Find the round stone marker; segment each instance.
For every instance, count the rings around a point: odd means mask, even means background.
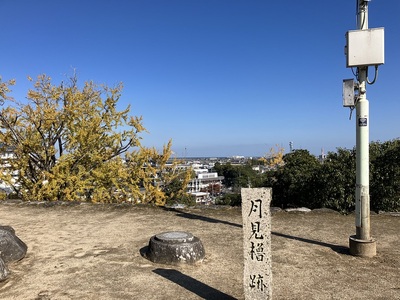
[[[148,259],[156,263],[170,264],[183,263],[193,264],[202,261],[205,255],[205,251],[200,239],[187,232],[179,231],[173,231],[171,232],[165,232],[157,234],[150,238],[148,249],[146,254]]]

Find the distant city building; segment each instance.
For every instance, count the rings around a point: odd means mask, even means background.
[[[318,157],[319,161],[321,161],[321,162],[325,160],[326,159],[326,155],[324,151],[324,148],[322,148],[321,151],[321,153]]]
[[[233,159],[238,160],[246,158],[243,156],[232,156]]]
[[[5,144],[0,144],[0,168],[4,175],[8,173],[9,174],[10,174],[10,170],[9,169],[11,165],[10,164],[10,160],[12,160],[16,158],[14,151],[14,148],[3,145]],[[13,192],[12,186],[1,180],[0,181],[0,190],[6,193],[7,194],[9,194]],[[12,177],[12,182],[15,183],[17,182],[19,176],[19,172],[18,171],[14,171],[11,173]]]
[[[218,176],[217,172],[208,172],[208,169],[194,169],[196,174],[196,178],[194,178],[189,182],[188,187],[188,191],[191,195],[195,196],[196,203],[205,203],[212,202],[212,197],[213,197],[221,192],[223,176]]]

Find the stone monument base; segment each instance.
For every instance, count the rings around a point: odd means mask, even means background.
[[[185,263],[192,264],[202,261],[205,255],[205,251],[200,239],[187,232],[179,231],[173,231],[171,232],[166,232],[158,234],[150,238],[148,249],[146,254],[147,258],[153,262],[167,264]]]
[[[375,256],[376,254],[376,240],[372,239],[368,240],[363,240],[357,239],[355,235],[349,237],[349,250],[351,255],[355,256],[366,257],[370,258]]]

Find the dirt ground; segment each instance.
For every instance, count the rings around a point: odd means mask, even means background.
[[[6,281],[0,283],[0,299],[200,299],[243,299],[243,261],[241,215],[240,208],[199,208],[172,210],[148,207],[128,207],[86,204],[76,205],[59,205],[48,207],[41,205],[13,203],[1,203],[0,208],[0,225],[9,225],[14,228],[18,237],[28,245],[27,256],[20,261],[8,264],[11,274]],[[272,217],[273,299],[400,299],[400,243],[399,239],[400,217],[395,215],[379,214],[371,216],[372,235],[377,239],[377,256],[371,259],[358,258],[348,255],[348,238],[355,232],[354,215],[345,216],[334,212],[316,210],[308,213],[276,212]],[[141,255],[152,236],[163,231],[189,231],[202,240],[207,255],[203,262],[196,265],[179,265],[175,266],[154,264]]]

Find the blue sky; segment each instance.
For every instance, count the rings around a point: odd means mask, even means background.
[[[142,115],[149,134],[143,134],[143,145],[160,148],[171,139],[176,156],[262,156],[273,146],[278,145],[288,150],[290,141],[298,148],[308,149],[312,154],[319,154],[323,147],[326,153],[340,147],[352,148],[355,144],[355,119],[349,120],[350,110],[342,106],[342,80],[353,77],[351,70],[346,68],[344,50],[346,31],[356,29],[355,7],[356,0],[323,1],[319,0],[296,1],[236,0],[131,0],[124,1],[84,0],[44,1],[0,0],[2,15],[0,63],[0,74],[4,80],[15,78],[17,82],[12,95],[22,100],[31,84],[26,78],[45,73],[58,83],[76,70],[81,82],[89,80],[113,86],[121,81],[125,85],[120,102],[121,109],[130,103],[132,115]],[[370,139],[384,141],[400,137],[399,113],[400,101],[398,92],[400,63],[400,0],[372,0],[369,6],[369,28],[385,27],[385,64],[379,68],[379,77],[375,84],[367,87],[367,97],[370,101]]]

